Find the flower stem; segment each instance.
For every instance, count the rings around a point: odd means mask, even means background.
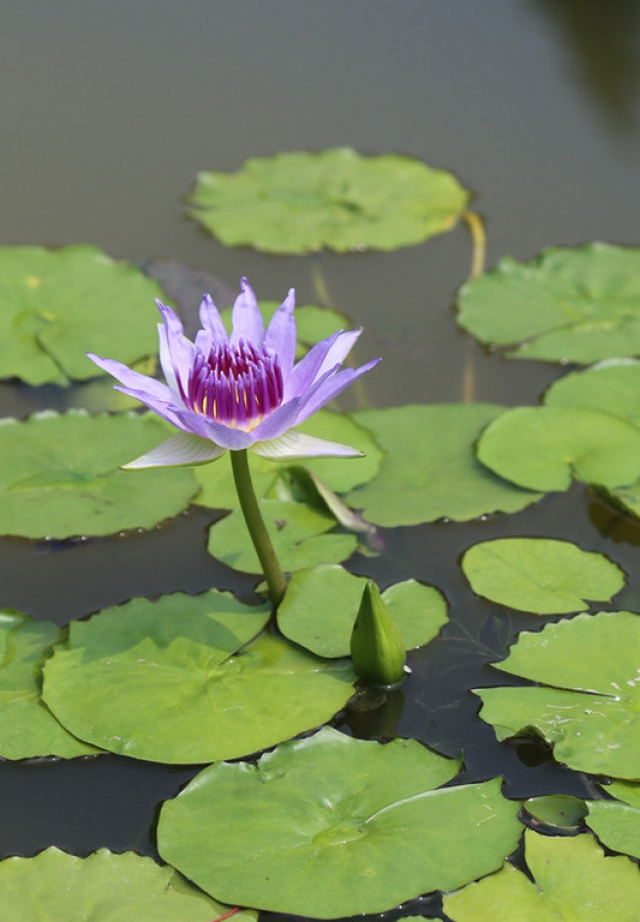
[[[235,484],[244,518],[267,583],[270,599],[275,610],[283,598],[286,588],[286,582],[259,508],[251,479],[248,462],[247,450],[229,451]]]

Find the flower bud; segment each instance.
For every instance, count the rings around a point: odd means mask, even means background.
[[[405,661],[405,647],[401,634],[386,605],[382,600],[376,583],[369,580],[365,587],[360,606],[351,637],[351,654],[355,671],[362,678],[375,685],[386,686],[399,682],[403,678]]]

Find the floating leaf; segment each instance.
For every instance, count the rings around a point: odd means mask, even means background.
[[[637,731],[637,715],[640,708],[640,671],[637,652],[640,648],[640,615],[623,611],[578,616],[571,620],[547,625],[538,633],[522,632],[505,661],[493,665],[498,668],[543,684],[539,687],[516,687],[473,689],[483,700],[482,718],[493,726],[499,740],[517,735],[532,728],[554,746],[554,756],[576,770],[634,780],[640,779],[640,736]]]
[[[221,905],[193,886],[171,867],[159,867],[151,858],[142,857],[132,852],[117,854],[101,849],[85,858],[80,858],[51,847],[31,858],[11,857],[0,862],[1,917],[3,921],[36,920],[40,922],[66,922],[86,920],[93,922],[116,922],[133,919],[140,922],[209,922],[228,911],[229,907]],[[244,911],[234,917],[239,922],[255,921],[255,913]]]
[[[63,538],[79,535],[103,535],[138,527],[149,528],[183,510],[198,490],[191,470],[147,470],[133,473],[119,470],[119,465],[145,452],[165,439],[168,427],[151,415],[89,416],[81,411],[70,411],[62,415],[46,412],[34,415],[24,422],[8,419],[0,420],[0,526],[3,533],[34,538],[49,536]]]
[[[545,831],[549,831],[559,835],[575,834],[578,830],[589,809],[584,801],[578,798],[566,795],[552,795],[535,796],[526,800],[524,806],[528,814],[533,817],[538,826],[543,826]]]
[[[349,655],[351,634],[366,582],[365,578],[355,576],[339,566],[321,565],[314,569],[301,570],[292,576],[284,599],[278,609],[278,626],[287,637],[322,657],[340,657]],[[409,580],[389,587],[382,593],[382,597],[399,629],[407,650],[425,644],[435,636],[446,619],[446,602],[437,589]]]
[[[48,756],[72,758],[96,752],[96,750],[72,736],[54,717],[41,700],[40,686],[42,661],[49,655],[52,644],[59,639],[59,628],[49,621],[33,621],[26,616],[15,612],[2,611],[0,615],[0,648],[3,652],[0,662],[0,757],[11,760]]]
[[[68,642],[58,647],[44,669],[44,700],[61,722],[79,737],[114,752],[139,759],[171,763],[200,763],[246,755],[321,724],[331,718],[352,694],[355,677],[347,661],[323,662],[268,634],[245,646],[269,619],[268,609],[245,606],[229,595],[212,590],[195,598],[177,593],[152,603],[142,598],[105,611],[86,622],[71,623]]]
[[[303,254],[327,247],[342,252],[371,248],[389,250],[421,242],[454,226],[466,206],[469,194],[449,172],[431,168],[419,160],[395,154],[365,157],[346,147],[318,152],[283,152],[267,158],[249,158],[237,173],[201,172],[190,200],[194,207],[187,211],[227,246],[250,245],[265,252]]]
[[[501,797],[499,781],[433,790],[454,777],[460,764],[431,752],[414,740],[396,740],[386,745],[353,739],[326,727],[312,738],[284,743],[257,763],[221,764],[207,768],[175,799],[164,804],[157,829],[160,855],[217,898],[282,913],[301,914],[321,919],[380,912],[432,889],[450,889],[496,868],[516,844],[521,829],[516,817],[517,805]]]
[[[617,800],[600,800],[588,802],[588,824],[604,845],[613,850],[640,858],[640,785],[623,782],[614,782],[605,789]]]
[[[640,477],[640,430],[624,420],[598,410],[558,407],[520,407],[506,412],[487,427],[478,444],[478,457],[490,470],[520,486],[533,490],[564,491],[570,486],[572,478],[609,487],[627,486]]]
[[[35,386],[49,383],[68,384],[68,379],[83,380],[97,376],[96,368],[86,357],[87,350],[110,356],[128,364],[157,352],[155,299],[163,294],[159,286],[136,268],[123,262],[115,262],[95,247],[83,244],[52,250],[36,247],[0,247],[0,378],[17,377]]]
[[[605,919],[617,922],[637,922],[640,899],[640,878],[633,862],[623,857],[606,857],[591,835],[582,835],[570,838],[543,836],[528,830],[525,834],[525,856],[533,880],[507,862],[500,871],[455,893],[443,896],[444,912],[455,922],[493,922],[497,919],[508,919],[512,922],[552,922],[564,920],[578,920],[588,922]]]
[[[540,614],[554,614],[582,611],[589,607],[585,600],[609,601],[624,586],[624,575],[619,567],[600,554],[581,550],[577,545],[564,541],[539,538],[507,538],[477,543],[463,555],[462,568],[474,592],[494,602],[518,610]]]
[[[378,477],[365,487],[352,492],[347,498],[353,506],[362,510],[366,519],[378,525],[387,526],[409,525],[446,518],[462,522],[495,511],[514,512],[539,499],[539,494],[519,489],[488,472],[475,458],[473,446],[484,427],[503,412],[503,408],[487,404],[442,404],[438,405],[415,405],[377,410],[367,410],[354,414],[356,420],[371,431],[385,453]]]
[[[629,359],[619,359],[600,363],[584,371],[571,373],[555,381],[544,395],[544,402],[546,406],[567,407],[579,407],[596,409],[622,417],[640,427],[640,362]]]
[[[574,249],[549,248],[529,263],[521,264],[510,258],[502,259],[494,271],[468,283],[462,288],[459,299],[459,324],[482,342],[500,346],[521,345],[509,353],[509,357],[589,364],[602,359],[640,355],[640,249],[624,248],[597,243]]]

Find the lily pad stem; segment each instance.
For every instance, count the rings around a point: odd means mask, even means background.
[[[247,449],[230,451],[233,476],[241,507],[248,530],[259,560],[268,586],[270,600],[275,611],[283,598],[286,588],[286,581],[281,568],[261,514],[250,475],[247,453]]]

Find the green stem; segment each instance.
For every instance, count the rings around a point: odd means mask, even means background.
[[[261,565],[268,587],[270,599],[275,610],[283,598],[286,588],[286,581],[267,531],[252,484],[248,462],[247,450],[230,451],[233,475],[241,507],[248,530]]]

